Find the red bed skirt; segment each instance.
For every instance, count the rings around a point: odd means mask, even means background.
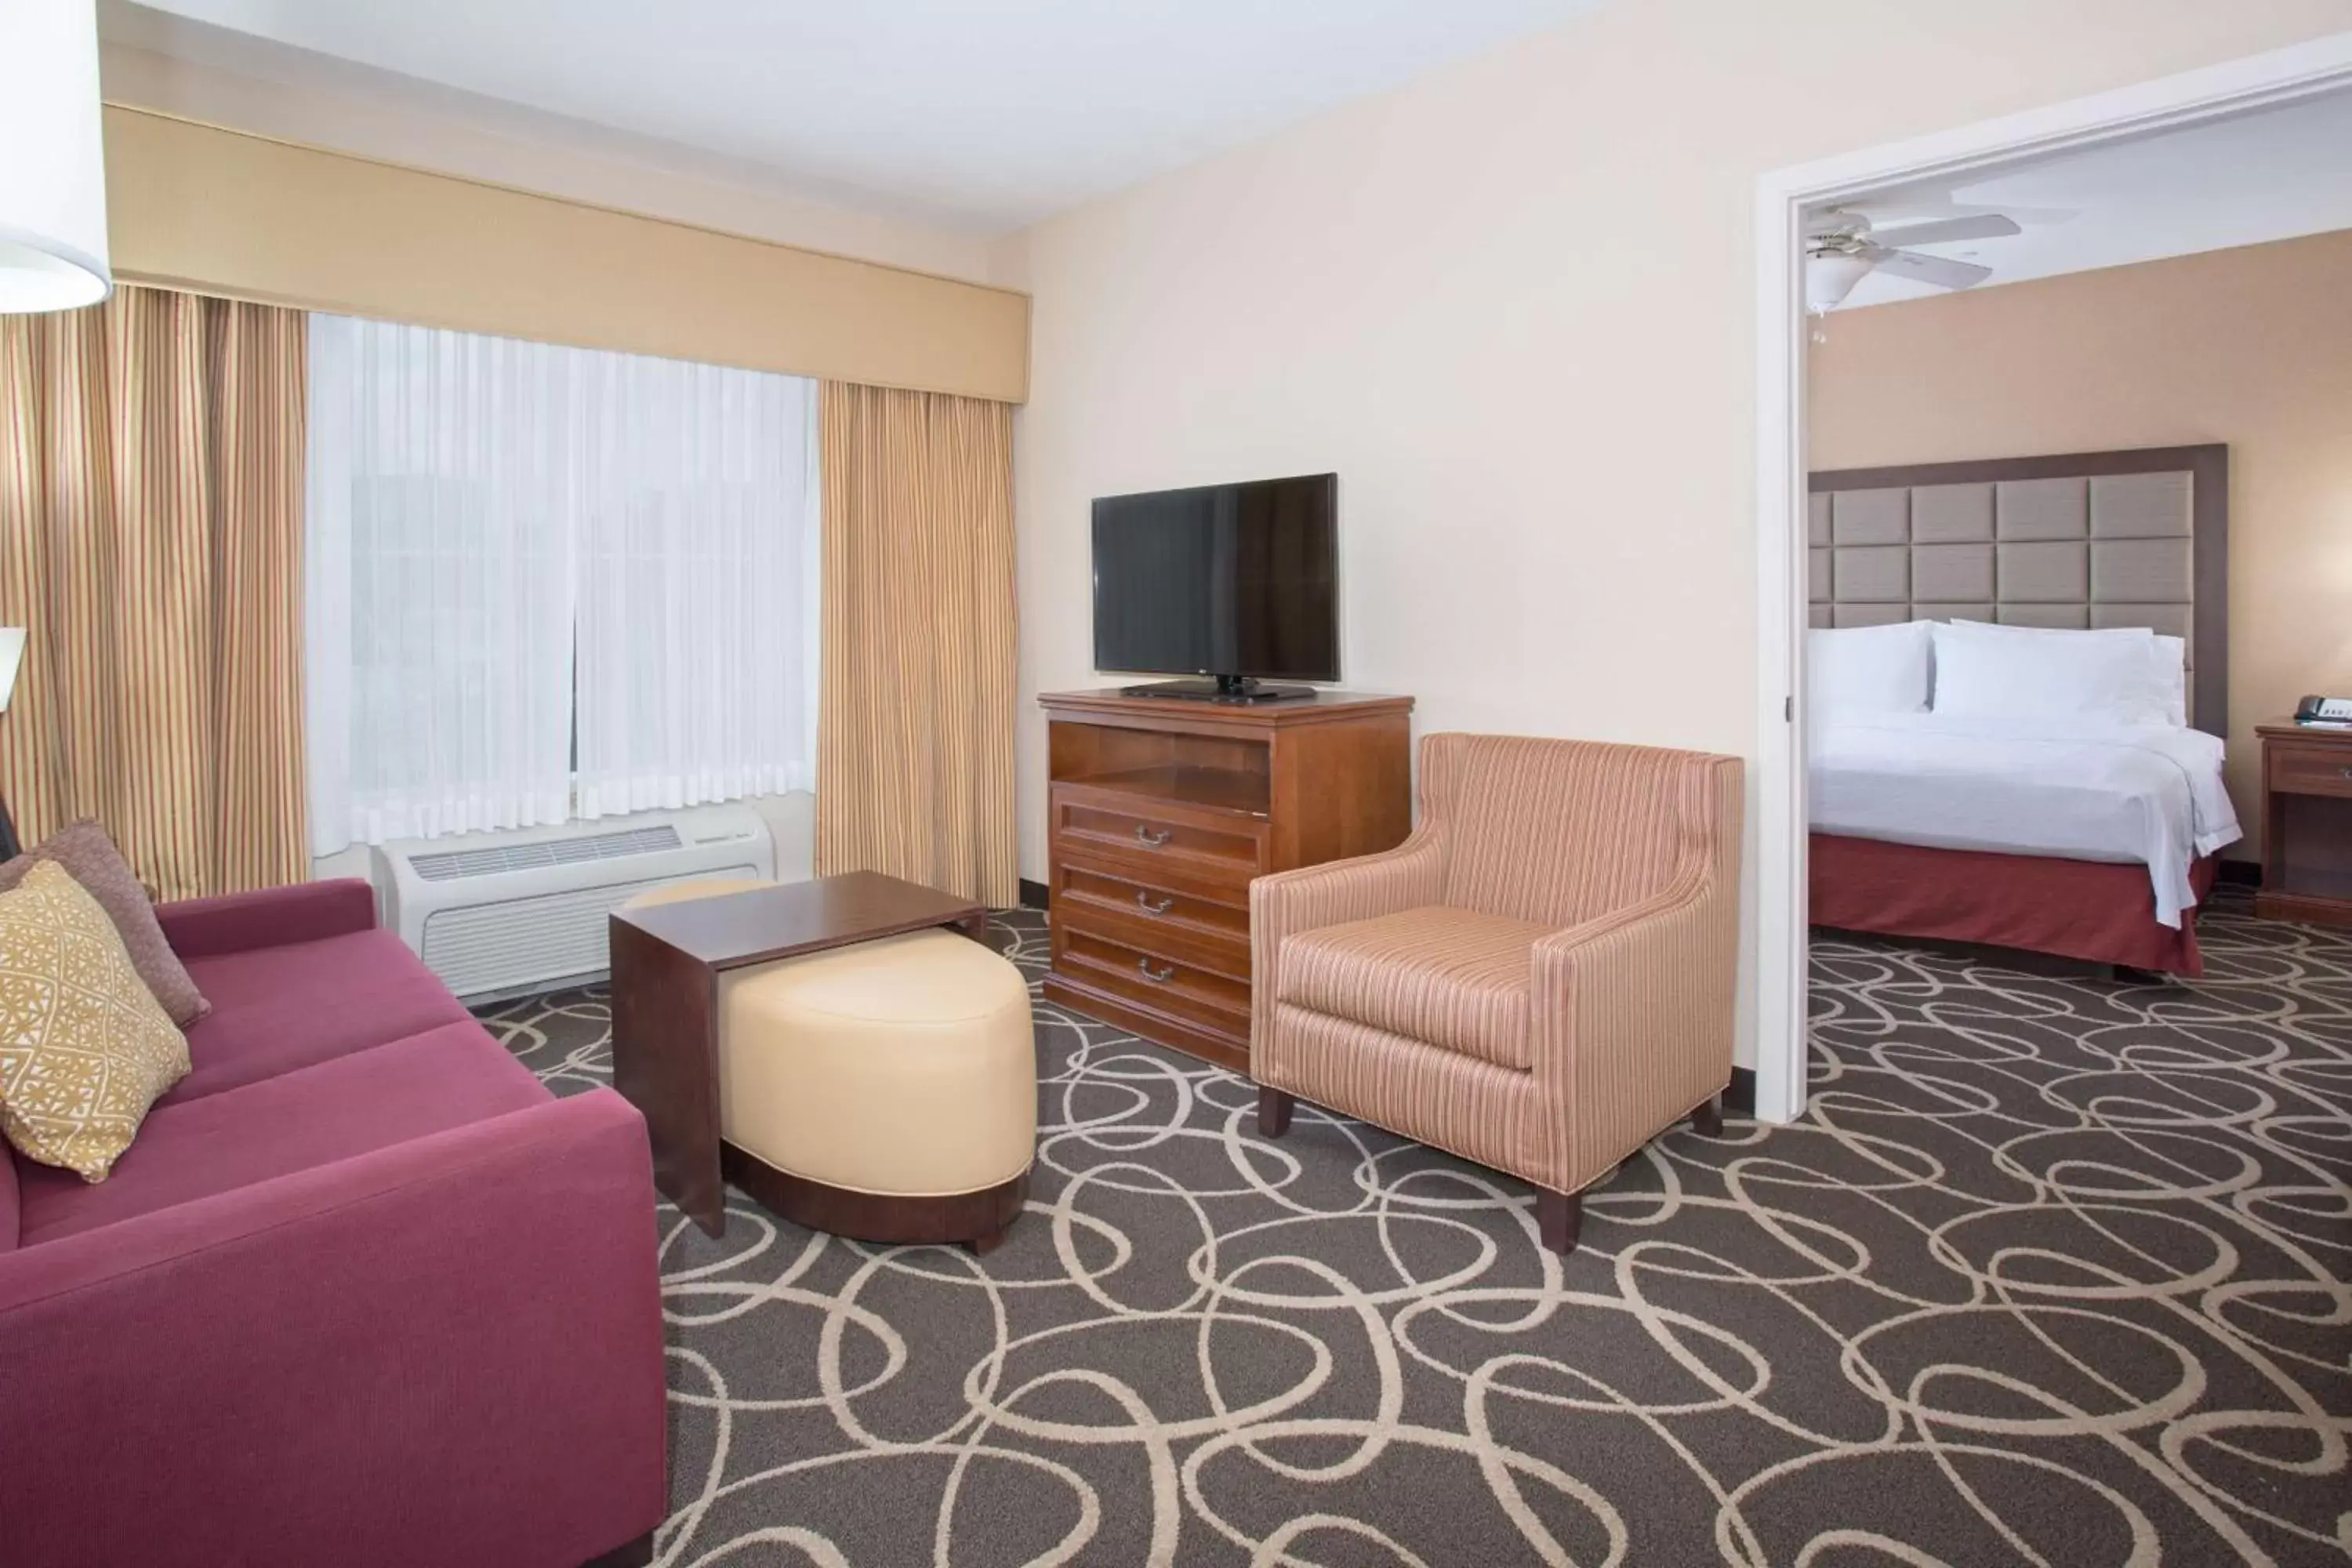
[[[2203,973],[2190,910],[2177,931],[2158,923],[2147,868],[2139,865],[1934,848],[1816,833],[1810,836],[1810,920],[1813,924],[1878,934],[1994,945],[2194,977]],[[2200,901],[2214,883],[2217,860],[2209,856],[2190,867],[2190,882]]]

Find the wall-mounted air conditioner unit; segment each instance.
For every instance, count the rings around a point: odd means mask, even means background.
[[[774,850],[769,829],[754,809],[732,805],[630,816],[548,827],[391,841],[373,851],[373,876],[383,919],[453,992],[474,1003],[601,979],[608,968],[607,917],[614,907],[643,889],[686,880],[732,877],[773,878]]]

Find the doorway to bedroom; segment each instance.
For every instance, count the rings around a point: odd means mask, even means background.
[[[2352,282],[2352,89],[2212,121],[1822,204],[1805,214],[1807,499],[1804,725],[1811,925],[1974,966],[2138,984],[2207,974],[2200,916],[2244,903],[2215,889],[2259,881],[2263,795],[2260,726],[2292,714],[2301,693],[2347,675],[2340,510],[2352,483],[2347,289]]]
[[[1765,267],[1767,315],[1780,283],[1807,306],[1778,349],[1768,320],[1762,358],[1763,688],[1770,711],[1758,775],[1764,1007],[1759,1046],[1759,1111],[1801,1108],[1804,1072],[1836,1075],[1840,1019],[1892,1039],[1892,994],[1969,1005],[1976,987],[2022,985],[2061,1016],[2128,994],[2162,1007],[2240,949],[2277,937],[2252,918],[2265,816],[2262,727],[2292,714],[2302,694],[2352,685],[2352,542],[2344,509],[2352,490],[2352,398],[2342,345],[2352,334],[2352,38],[2210,74],[1766,180],[1762,236],[1786,219],[1788,271]],[[1776,952],[1775,911],[1792,915]]]

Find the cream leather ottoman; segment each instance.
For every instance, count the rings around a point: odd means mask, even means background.
[[[811,1228],[880,1242],[963,1242],[984,1253],[1021,1212],[1035,1147],[1035,1057],[1027,986],[1015,966],[971,937],[938,929],[898,934],[719,974],[718,1052],[722,1164],[727,1178],[779,1214]],[[631,909],[769,886],[761,881],[693,882],[651,890],[628,901]]]

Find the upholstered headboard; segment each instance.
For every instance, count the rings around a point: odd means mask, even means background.
[[[2213,734],[2227,732],[2227,446],[2212,445],[1819,472],[1810,476],[1810,623],[1816,627],[1876,625],[1912,619],[1968,619],[2049,627],[2146,626],[2187,639],[2190,723]]]

